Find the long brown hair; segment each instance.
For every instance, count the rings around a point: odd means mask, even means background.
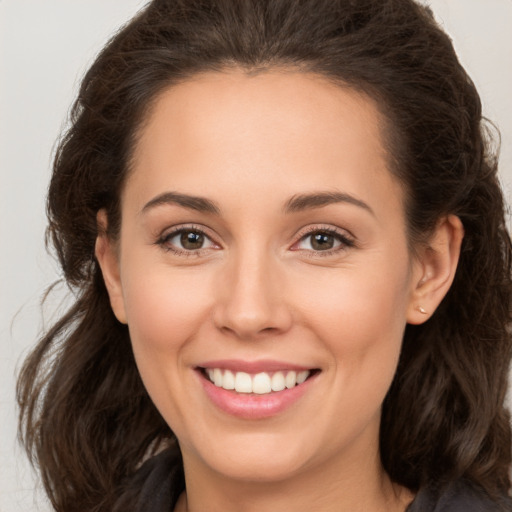
[[[253,73],[280,65],[311,71],[370,95],[377,101],[388,123],[386,134],[393,171],[401,181],[407,196],[406,212],[411,245],[427,236],[442,215],[458,214],[466,230],[460,262],[452,288],[432,318],[421,326],[407,326],[399,366],[383,407],[380,443],[382,464],[394,481],[415,490],[427,485],[441,485],[464,477],[494,497],[510,491],[511,436],[509,417],[504,404],[511,351],[510,321],[511,245],[505,226],[503,200],[497,177],[497,163],[474,85],[458,61],[448,36],[436,25],[429,10],[410,0],[154,0],[109,42],[85,76],[72,112],[71,127],[57,147],[47,206],[49,222],[48,235],[76,300],[67,313],[44,335],[26,361],[19,377],[20,434],[32,461],[38,465],[48,494],[57,512],[110,510],[147,452],[174,436],[151,402],[137,372],[127,328],[115,320],[94,253],[97,211],[105,207],[109,220],[109,235],[116,238],[120,223],[119,201],[137,134],[159,92],[199,72],[237,67]]]

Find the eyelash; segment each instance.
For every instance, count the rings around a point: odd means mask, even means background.
[[[306,254],[310,257],[327,257],[339,252],[356,246],[354,239],[339,231],[331,227],[313,226],[300,234],[300,238],[293,244],[294,246],[298,244],[302,241],[315,234],[325,234],[333,237],[341,244],[335,248],[319,251],[304,249],[292,249]],[[174,229],[160,236],[156,243],[164,250],[173,253],[178,256],[191,257],[200,257],[211,247],[192,250],[181,249],[175,246],[168,244],[170,240],[183,233],[195,233],[203,236],[213,244],[217,245],[202,227],[192,225],[188,226],[182,226]]]
[[[181,249],[168,243],[168,242],[178,235],[185,233],[195,233],[203,236],[212,243],[216,245],[212,240],[212,238],[207,234],[203,228],[195,225],[191,225],[187,226],[183,226],[173,229],[173,230],[162,235],[156,242],[163,250],[174,253],[175,255],[185,257],[200,257],[210,248],[202,248],[195,250],[191,250]]]
[[[293,244],[294,246],[311,236],[317,234],[325,234],[334,237],[341,244],[337,247],[321,251],[317,251],[305,249],[294,249],[294,250],[303,252],[309,257],[328,257],[354,247],[356,246],[354,238],[332,227],[312,226],[301,233],[298,241]]]

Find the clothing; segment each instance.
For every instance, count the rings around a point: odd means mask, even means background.
[[[179,496],[185,487],[180,454],[176,448],[166,450],[145,462],[136,474],[132,483],[134,488],[141,489],[134,509],[125,505],[118,510],[132,510],[136,512],[172,512]],[[482,491],[478,491],[469,484],[463,481],[459,481],[441,492],[435,492],[431,489],[420,490],[412,503],[407,507],[407,512],[512,512],[512,500],[504,496],[502,505],[497,504],[489,499]]]
[[[512,512],[512,500],[506,497],[503,498],[503,504],[498,504],[492,501],[481,491],[476,489],[468,483],[463,481],[459,481],[440,492],[435,492],[431,489],[423,489],[419,491],[414,500],[408,507],[406,512]]]

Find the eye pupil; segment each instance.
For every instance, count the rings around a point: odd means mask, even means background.
[[[200,233],[188,231],[189,232],[182,232],[180,237],[180,241],[183,248],[190,250],[194,250],[198,249],[202,247],[204,243],[204,236]]]
[[[318,250],[327,250],[333,248],[334,244],[334,236],[324,233],[315,233],[312,237],[311,245],[313,249]]]

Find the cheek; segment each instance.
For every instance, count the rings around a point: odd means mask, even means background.
[[[406,322],[409,279],[406,262],[395,266],[368,265],[360,269],[353,268],[335,269],[327,279],[309,279],[303,275],[303,292],[297,291],[297,304],[303,303],[307,306],[303,313],[310,329],[324,344],[331,354],[334,380],[333,389],[340,390],[347,410],[359,410],[363,405],[368,408],[365,414],[370,415],[379,408],[396,371]]]
[[[317,275],[309,281],[303,276],[301,289],[296,290],[297,304],[302,304],[304,313],[315,326],[315,330],[323,332],[327,339],[333,339],[338,332],[340,347],[352,343],[358,346],[377,343],[379,339],[394,339],[401,334],[405,326],[408,300],[408,286],[407,276],[394,273],[388,269],[386,274],[370,268],[359,271],[350,269],[335,270],[328,276],[319,280]]]
[[[123,281],[123,288],[126,312],[134,350],[157,352],[163,355],[181,348],[194,334],[200,327],[202,318],[208,313],[210,296],[207,276],[193,275],[156,265],[152,265],[153,269],[146,272],[132,272],[127,264],[126,277]]]
[[[140,375],[153,402],[175,433],[185,437],[183,426],[186,422],[188,403],[184,404],[181,398],[187,391],[189,354],[193,351],[193,342],[209,312],[209,298],[212,294],[207,291],[208,278],[197,276],[195,277],[156,265],[148,272],[134,272],[126,265],[126,275],[123,284],[126,312],[133,352]]]

